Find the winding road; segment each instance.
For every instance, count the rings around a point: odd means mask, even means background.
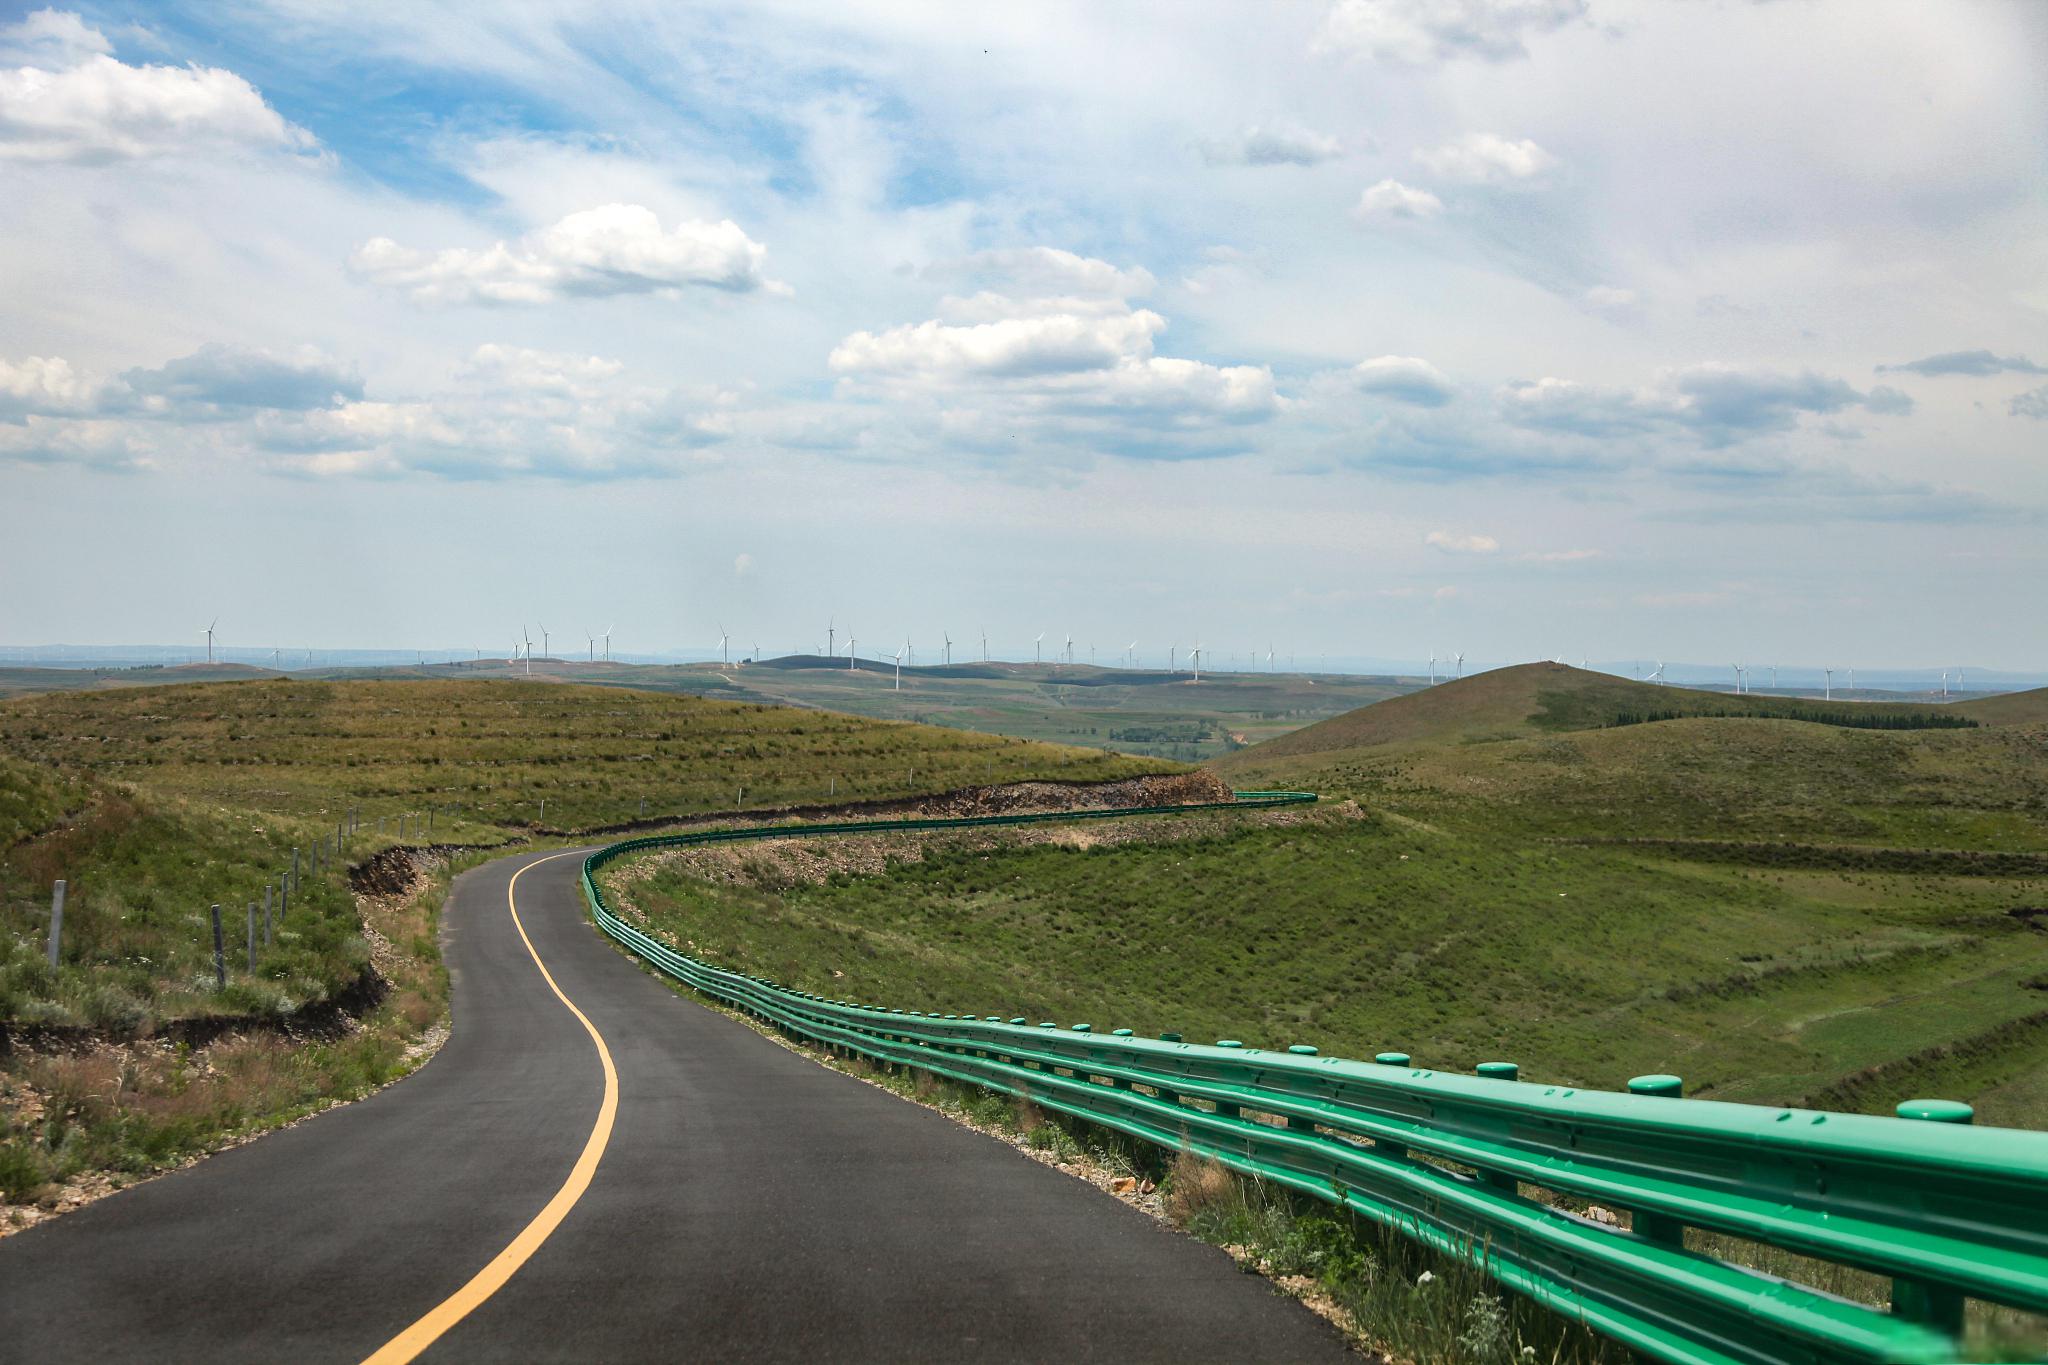
[[[0,1361],[718,1360],[1334,1361],[1352,1359],[1333,1329],[1223,1256],[999,1142],[812,1062],[669,990],[591,929],[577,887],[580,854],[506,857],[458,877],[444,916],[445,957],[452,973],[453,1036],[428,1066],[383,1092],[0,1241]]]

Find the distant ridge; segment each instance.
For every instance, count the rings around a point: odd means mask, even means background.
[[[2048,718],[2048,689],[1956,707],[1889,703],[1838,702],[1701,691],[1634,681],[1551,662],[1537,662],[1494,670],[1376,703],[1306,727],[1230,756],[1226,766],[1240,766],[1268,759],[1366,748],[1503,739],[1680,718],[1746,716],[1842,724],[1848,717],[1877,724],[1962,716],[1984,723],[2003,723],[1974,710],[2033,697],[2044,718]]]
[[[2021,692],[2004,694],[1957,704],[1954,709],[1983,724],[1992,726],[2048,724],[2048,687]]]

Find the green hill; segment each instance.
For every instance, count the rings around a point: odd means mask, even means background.
[[[1276,759],[1386,747],[1483,742],[1701,717],[1789,720],[1853,728],[1891,729],[1962,728],[1969,719],[1948,708],[1889,703],[1833,703],[1802,699],[1710,692],[1638,682],[1547,661],[1494,670],[1379,702],[1273,739],[1219,760],[1218,767],[1228,773],[1256,769]]]

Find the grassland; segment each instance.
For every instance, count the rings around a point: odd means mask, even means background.
[[[1613,727],[1600,720],[1632,685],[1540,665],[1396,700],[1321,731],[1332,747],[1303,751],[1305,731],[1220,765],[1235,785],[1311,786],[1329,806],[1307,822],[1248,816],[1161,823],[1157,842],[1091,847],[1087,831],[1064,843],[936,840],[916,854],[827,876],[795,875],[770,850],[715,877],[678,864],[629,889],[633,902],[676,939],[801,986],[916,1008],[1038,1017],[1365,1054],[1394,1047],[1443,1067],[1505,1057],[1539,1078],[1610,1087],[1647,1071],[1683,1074],[1693,1094],[1876,1110],[1929,1090],[1975,1101],[1986,1122],[2048,1126],[2048,913],[2048,794],[2048,741],[2025,724],[1969,730],[1873,731],[1783,719],[1713,716]]]
[[[82,1171],[149,1168],[212,1137],[384,1080],[444,1010],[434,930],[439,882],[424,883],[372,924],[347,873],[402,845],[484,850],[610,826],[730,809],[891,800],[962,787],[1029,779],[1095,781],[1163,770],[1171,764],[780,707],[541,683],[265,681],[48,693],[0,701],[0,1083],[9,1119],[0,1148],[0,1197],[16,1197]],[[305,875],[249,965],[245,913],[294,861]],[[45,959],[52,882],[68,882],[60,960],[54,971]],[[353,810],[362,823],[339,859],[314,868],[311,852]],[[216,985],[210,906],[223,907],[229,981]]]
[[[0,697],[33,692],[118,689],[150,683],[286,676],[305,681],[427,681],[486,680],[525,683],[570,683],[807,708],[1193,762],[1207,759],[1420,686],[1418,679],[1327,674],[1206,672],[1198,684],[1183,673],[1076,665],[972,664],[904,669],[899,691],[891,665],[864,659],[859,669],[813,656],[794,656],[749,664],[646,665],[557,659],[534,660],[532,673],[501,660],[356,669],[324,669],[284,675],[237,665],[65,670],[0,667]]]

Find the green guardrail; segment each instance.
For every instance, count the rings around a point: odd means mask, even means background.
[[[586,859],[581,884],[599,928],[662,972],[810,1043],[996,1090],[1323,1199],[1474,1264],[1512,1289],[1653,1356],[1676,1362],[1955,1362],[1968,1297],[2048,1314],[2048,1134],[1968,1125],[1968,1106],[1918,1100],[1890,1118],[1680,1098],[1676,1077],[1637,1077],[1627,1094],[1521,1081],[1513,1064],[1487,1063],[1476,1076],[1428,1070],[1393,1052],[1367,1062],[1220,1041],[1213,1046],[1013,1018],[910,1010],[822,997],[680,954],[612,913],[593,874],[615,859],[650,849],[743,840],[962,828],[1305,804],[1313,793],[1241,792],[1234,803],[963,818],[752,826],[625,840]],[[1687,1248],[1686,1228],[1707,1230],[1892,1278],[1889,1312]],[[1534,1189],[1630,1211],[1629,1231],[1583,1218],[1527,1192]]]

